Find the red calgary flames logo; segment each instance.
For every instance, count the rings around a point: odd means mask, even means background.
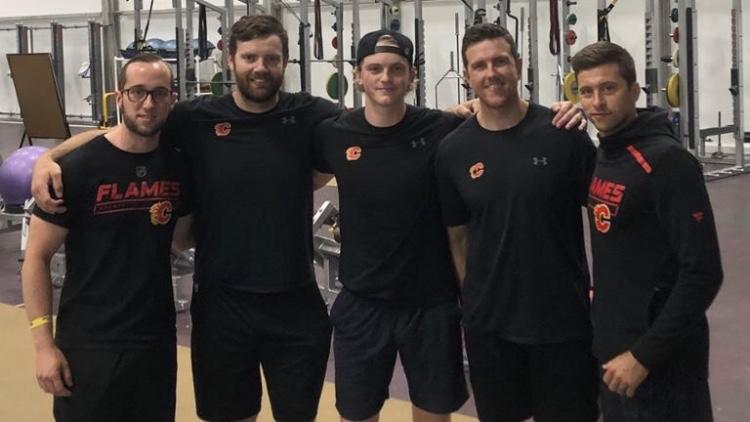
[[[607,233],[611,226],[610,218],[612,217],[609,206],[607,204],[599,203],[593,207],[593,214],[595,226],[598,231],[602,233]]]
[[[349,161],[353,161],[357,160],[361,157],[362,151],[361,147],[357,146],[353,146],[346,149],[346,159]]]
[[[231,124],[228,122],[223,122],[221,123],[217,123],[214,127],[216,136],[222,137],[225,136],[229,135],[231,131]]]
[[[482,176],[484,172],[484,164],[481,162],[477,162],[477,163],[471,166],[469,170],[470,177],[473,179],[476,179]]]
[[[162,201],[153,204],[150,208],[150,220],[153,225],[163,225],[167,224],[170,220],[172,215],[173,207],[171,201]]]

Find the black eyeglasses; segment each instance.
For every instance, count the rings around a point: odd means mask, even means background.
[[[169,88],[159,87],[152,90],[148,90],[139,86],[123,89],[123,90],[127,95],[128,99],[133,102],[140,102],[145,100],[148,95],[151,95],[152,101],[159,103],[166,102],[171,96],[172,92]]]

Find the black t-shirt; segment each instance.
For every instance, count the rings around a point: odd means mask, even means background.
[[[712,210],[699,162],[679,143],[664,112],[643,109],[631,124],[617,133],[601,139],[594,176],[590,188],[588,201],[595,287],[593,320],[594,324],[594,353],[603,363],[628,350],[644,365],[652,370],[666,362],[686,360],[697,376],[708,376],[708,327],[705,313],[718,291],[723,277],[718,242]]]
[[[481,128],[475,117],[468,120],[446,138],[438,150],[436,167],[444,218],[447,226],[468,225],[469,234],[466,278],[463,287],[465,325],[473,329],[492,332],[510,341],[529,344],[551,343],[591,337],[588,294],[589,280],[582,231],[582,208],[594,162],[595,148],[585,132],[559,130],[551,124],[551,110],[531,103],[526,115],[518,125],[507,130],[491,131]]]
[[[176,219],[187,212],[183,179],[184,166],[180,154],[165,146],[148,153],[130,153],[119,149],[101,136],[59,160],[62,169],[67,211],[61,214],[48,214],[36,206],[33,214],[44,220],[68,229],[65,245],[66,257],[66,279],[62,290],[58,315],[56,341],[63,347],[140,347],[159,342],[175,341],[175,317],[172,286],[170,253],[173,230]]]
[[[439,142],[462,121],[456,117],[436,110],[421,109],[409,106],[402,121],[392,127],[380,128],[371,126],[366,120],[362,109],[327,120],[316,130],[315,163],[319,172],[335,174],[339,190],[342,245],[339,278],[346,288],[359,295],[396,302],[424,304],[457,299],[457,282],[439,206],[434,170],[434,158]]]
[[[189,102],[178,103],[168,118],[165,133],[188,155],[194,190],[194,225],[196,240],[196,257],[195,280],[202,285],[213,283],[257,293],[286,291],[315,282],[312,260],[312,140],[314,128],[324,119],[339,113],[334,103],[303,93],[290,94],[282,92],[277,106],[271,111],[260,114],[248,113],[238,108],[230,95],[222,97],[201,97]]]

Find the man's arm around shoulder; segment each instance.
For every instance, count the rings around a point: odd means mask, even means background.
[[[107,133],[109,130],[92,130],[77,134],[73,136],[54,148],[43,153],[34,165],[31,188],[32,194],[35,200],[36,206],[49,213],[53,214],[65,212],[63,194],[62,171],[57,161],[76,149],[86,144],[100,135]],[[54,192],[54,199],[51,192]]]

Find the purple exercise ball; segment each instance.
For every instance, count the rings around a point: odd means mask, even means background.
[[[31,177],[34,164],[41,154],[45,152],[47,148],[36,146],[31,146],[18,149],[9,156],[5,160],[0,167],[0,197],[6,204],[13,205],[22,205],[25,201],[31,197]]]

